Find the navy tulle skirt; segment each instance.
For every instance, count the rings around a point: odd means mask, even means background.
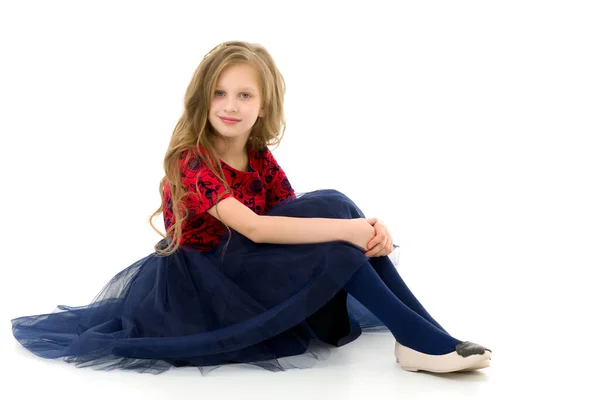
[[[231,239],[223,252],[228,236],[227,232],[213,251],[203,252],[184,246],[168,257],[153,253],[129,266],[113,277],[89,305],[78,307],[60,306],[54,313],[16,318],[12,322],[14,337],[32,353],[45,358],[62,358],[79,366],[91,366],[101,369],[122,368],[157,373],[175,366],[197,366],[203,371],[216,366],[234,363],[251,363],[270,370],[308,367],[331,346],[341,346],[354,340],[365,330],[385,330],[380,321],[343,290],[344,285],[368,259],[360,249],[344,241],[305,245],[257,244],[232,230]],[[349,198],[336,190],[320,190],[299,195],[297,199],[282,202],[271,210],[268,215],[301,217],[350,218],[364,217],[361,211]]]

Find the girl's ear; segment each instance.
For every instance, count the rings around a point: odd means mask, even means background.
[[[265,114],[264,108],[261,108],[258,114],[258,116],[262,118],[263,116],[264,118]]]

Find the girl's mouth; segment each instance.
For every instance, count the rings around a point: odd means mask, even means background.
[[[224,122],[222,123],[229,124],[234,124],[236,123],[241,121],[239,120],[230,118],[222,117],[218,117]]]

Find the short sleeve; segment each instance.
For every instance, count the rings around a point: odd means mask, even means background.
[[[295,192],[290,183],[285,173],[275,159],[270,151],[266,149],[264,156],[263,174],[266,186],[266,201],[265,210],[268,211],[273,206],[278,203],[289,198],[295,198]]]
[[[232,193],[226,193],[226,187],[208,167],[195,153],[184,152],[180,159],[180,166],[182,182],[187,191],[185,202],[191,216],[198,215],[205,212],[217,204],[217,199],[220,197],[219,201],[232,196]]]

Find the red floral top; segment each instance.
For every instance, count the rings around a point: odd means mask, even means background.
[[[188,219],[183,223],[181,244],[193,245],[201,250],[206,251],[215,247],[226,228],[219,220],[210,215],[206,211],[215,205],[218,196],[225,192],[225,187],[203,162],[198,156],[191,152],[185,151],[180,158],[180,166],[182,181],[188,193],[183,200],[189,212]],[[295,198],[295,193],[284,172],[278,164],[269,149],[266,147],[258,152],[248,149],[249,161],[248,172],[239,171],[220,161],[226,179],[232,190],[234,197],[258,214],[262,214],[281,201],[291,197]],[[163,190],[163,214],[165,229],[169,229],[173,224],[175,220],[172,209],[172,201],[169,184],[165,183]],[[222,195],[220,201],[233,195],[228,193]],[[197,188],[201,195],[197,196]]]

